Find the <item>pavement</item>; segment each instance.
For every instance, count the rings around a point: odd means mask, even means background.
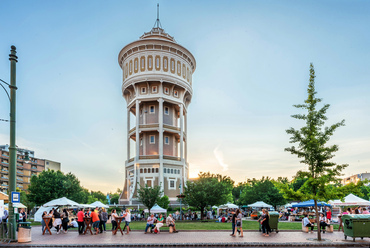
[[[345,241],[343,232],[326,233],[321,236],[326,241],[313,241],[317,237],[317,233],[304,233],[300,231],[281,231],[278,233],[273,233],[268,237],[263,237],[259,231],[248,231],[244,233],[244,237],[230,237],[230,231],[183,231],[179,230],[179,233],[162,232],[159,234],[146,234],[142,231],[137,230],[132,232],[128,235],[121,235],[121,232],[114,235],[109,231],[105,233],[96,235],[87,234],[85,235],[80,235],[75,231],[70,231],[66,234],[63,233],[57,234],[53,231],[52,235],[47,234],[42,235],[41,230],[41,226],[32,227],[32,241],[28,243],[0,243],[0,247],[102,247],[370,247],[370,238],[365,238],[362,240],[358,237],[354,243],[350,237]]]

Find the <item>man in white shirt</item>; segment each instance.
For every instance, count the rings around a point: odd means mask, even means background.
[[[70,228],[77,228],[78,226],[78,224],[76,220],[74,219],[72,219],[71,223],[67,226]]]
[[[156,219],[154,216],[154,214],[150,214],[152,215],[148,217],[146,226],[145,230],[145,234],[147,233],[149,226],[151,229],[151,233],[152,231],[155,226],[154,227],[154,222]]]
[[[306,227],[310,227],[311,229],[311,233],[312,233],[314,228],[314,224],[310,222],[309,218],[308,220],[308,215],[305,215],[304,219],[303,220],[303,225]]]
[[[174,233],[178,233],[178,232],[175,227],[175,222],[173,218],[172,219],[172,214],[168,214],[170,215],[166,218],[166,223],[168,227],[173,227],[173,229]]]

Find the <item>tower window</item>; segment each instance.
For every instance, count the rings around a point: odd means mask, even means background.
[[[144,173],[147,173],[147,169],[145,167],[144,169]]]
[[[164,168],[164,173],[167,173],[166,168]]]
[[[173,169],[171,169],[171,174],[174,174]]]
[[[169,115],[169,107],[164,107],[164,114]]]
[[[143,144],[143,141],[141,137],[140,142],[140,146],[144,145]]]
[[[141,173],[143,173],[143,169],[141,167],[140,172]]]
[[[180,174],[180,170],[178,170],[178,174]]]
[[[150,135],[150,144],[155,144],[155,136],[154,135]]]
[[[146,94],[146,87],[141,87],[141,92],[142,94]]]
[[[152,168],[152,173],[155,173],[155,168]]]
[[[160,172],[159,171],[158,167],[157,169],[156,167],[156,173]]]
[[[152,105],[148,108],[150,108],[150,113],[153,114],[155,113],[155,107],[156,106]]]
[[[167,144],[168,146],[169,142],[169,137],[167,136],[165,136],[165,144]]]
[[[176,90],[174,90],[174,96],[177,97],[178,97],[178,91]]]
[[[152,93],[157,93],[157,88],[158,90],[157,86],[152,86]]]
[[[164,87],[164,92],[165,94],[169,94],[169,88],[168,87]]]

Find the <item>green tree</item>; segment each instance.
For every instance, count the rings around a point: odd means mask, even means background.
[[[170,202],[169,197],[167,195],[163,195],[158,201],[157,204],[161,207],[165,209],[168,209]]]
[[[80,203],[85,201],[86,197],[84,190],[81,186],[79,181],[76,176],[71,173],[64,174],[60,171],[48,170],[44,170],[39,175],[35,175],[31,177],[30,184],[28,188],[29,193],[27,197],[28,197],[29,201],[33,202],[37,205],[41,205],[51,200],[63,197],[66,197],[70,199]]]
[[[234,203],[236,203],[240,205],[240,199],[241,193],[246,184],[245,182],[240,182],[234,187],[233,187],[232,191],[233,199]]]
[[[108,201],[105,194],[100,191],[91,191],[90,194],[92,197],[93,198],[97,199],[94,201],[99,201],[105,204],[108,202]]]
[[[162,193],[160,186],[157,185],[153,187],[148,187],[148,185],[146,183],[144,187],[141,187],[138,183],[137,197],[138,199],[142,204],[148,208],[150,215],[150,210],[160,198],[160,196]]]
[[[240,205],[246,205],[251,204],[258,201],[262,201],[273,206],[276,209],[278,205],[283,205],[287,202],[283,195],[279,191],[279,190],[275,185],[276,182],[268,177],[263,177],[259,180],[254,178],[251,180],[249,179],[243,188],[240,198]]]
[[[308,170],[299,170],[296,175],[296,178],[305,178],[306,180],[297,191],[293,189],[286,184],[280,184],[281,190],[288,199],[305,200],[313,199],[315,204],[315,211],[318,212],[317,202],[328,198],[333,199],[342,199],[344,195],[340,187],[329,187],[327,186],[339,182],[342,170],[349,165],[343,164],[339,165],[333,162],[334,153],[338,151],[338,145],[328,145],[327,143],[337,128],[344,125],[344,120],[324,128],[325,122],[327,120],[326,113],[330,105],[326,104],[322,107],[318,109],[318,104],[323,100],[316,97],[315,84],[315,72],[312,63],[310,66],[310,76],[308,88],[308,96],[303,104],[293,106],[306,111],[308,113],[292,115],[293,118],[304,121],[305,125],[299,129],[291,128],[285,131],[290,135],[290,143],[297,143],[298,147],[292,146],[284,149],[302,160],[300,162],[308,166]],[[317,240],[321,240],[321,234],[318,232]],[[319,223],[319,217],[317,214],[316,219],[316,223]]]
[[[204,216],[204,210],[207,206],[211,205],[219,205],[227,203],[228,201],[232,201],[232,190],[234,182],[228,177],[217,174],[203,173],[201,172],[196,180],[192,181],[187,181],[184,194],[186,203],[192,206],[201,211],[201,220]]]

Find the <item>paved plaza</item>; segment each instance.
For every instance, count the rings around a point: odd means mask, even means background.
[[[260,232],[252,231],[247,231],[243,238],[229,236],[230,232],[224,231],[179,231],[179,233],[173,233],[163,232],[160,234],[144,234],[143,231],[134,231],[127,235],[122,236],[119,232],[115,236],[109,231],[105,233],[97,235],[80,235],[75,231],[71,231],[67,234],[61,233],[57,235],[54,231],[52,235],[41,235],[41,227],[37,226],[32,228],[32,242],[26,243],[22,243],[1,244],[1,246],[10,247],[69,247],[143,247],[147,246],[160,247],[191,247],[202,246],[225,247],[225,246],[246,247],[271,246],[276,247],[304,247],[308,246],[323,247],[370,247],[370,238],[366,238],[362,240],[358,237],[354,243],[352,239],[344,240],[344,236],[342,232],[327,233],[322,235],[327,241],[320,242],[308,240],[310,238],[314,239],[318,235],[315,233],[304,233],[300,231],[281,231],[278,233],[272,233],[270,237],[262,237]]]

